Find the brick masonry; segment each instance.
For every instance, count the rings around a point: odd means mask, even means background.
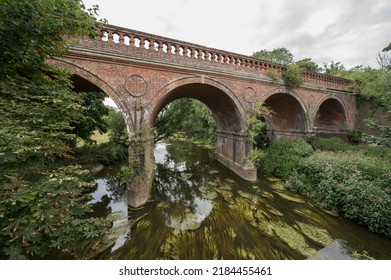
[[[75,42],[63,58],[50,60],[53,64],[69,70],[76,78],[75,86],[99,88],[112,98],[124,115],[129,132],[152,127],[157,114],[169,103],[176,99],[186,97],[195,98],[206,104],[216,117],[218,136],[216,151],[220,161],[239,175],[248,180],[256,180],[256,169],[246,161],[246,157],[252,146],[246,141],[246,113],[253,103],[260,101],[265,103],[274,113],[267,118],[270,137],[291,136],[302,136],[315,134],[330,135],[344,135],[353,128],[356,120],[356,94],[348,89],[354,85],[352,81],[316,73],[304,73],[304,85],[293,90],[286,88],[281,78],[286,70],[285,66],[264,61],[241,55],[115,26],[107,26],[98,29],[96,39],[84,38]],[[153,154],[150,146],[145,153],[145,162],[152,161]],[[272,80],[269,76],[269,70],[277,73],[280,79]],[[144,202],[131,202],[136,206]]]

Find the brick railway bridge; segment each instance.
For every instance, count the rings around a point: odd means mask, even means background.
[[[352,81],[327,75],[309,72],[304,73],[304,84],[298,88],[292,89],[287,88],[282,79],[285,70],[285,66],[233,53],[111,25],[98,27],[96,38],[82,38],[72,45],[63,58],[50,60],[52,63],[71,72],[76,91],[102,91],[112,98],[123,113],[129,133],[137,139],[130,147],[130,158],[138,158],[139,175],[128,185],[128,204],[134,207],[144,204],[148,199],[152,184],[154,165],[154,148],[152,128],[156,117],[163,108],[173,100],[186,97],[196,99],[207,105],[215,117],[217,125],[217,136],[216,153],[219,161],[244,179],[252,181],[256,179],[256,170],[252,164],[246,161],[246,156],[253,148],[246,138],[246,114],[254,102],[261,101],[273,111],[272,115],[266,118],[269,136],[273,138],[282,136],[301,137],[308,135],[321,135],[346,136],[347,131],[354,127],[356,115],[356,95],[351,91]],[[279,79],[273,81],[269,72],[278,73]]]

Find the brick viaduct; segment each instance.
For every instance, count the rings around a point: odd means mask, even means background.
[[[298,88],[292,89],[287,88],[282,79],[285,70],[285,66],[237,54],[111,25],[98,28],[96,39],[86,38],[75,41],[62,59],[52,59],[52,63],[71,72],[76,91],[100,90],[112,98],[124,115],[128,130],[132,136],[140,136],[130,148],[131,158],[138,158],[140,173],[128,186],[128,201],[130,206],[136,207],[145,203],[148,199],[152,183],[154,165],[152,128],[156,117],[163,108],[175,99],[187,97],[196,99],[207,105],[215,117],[217,125],[217,136],[216,153],[219,161],[243,178],[249,180],[256,180],[256,170],[252,164],[246,161],[246,155],[253,149],[246,139],[246,114],[254,102],[261,101],[274,112],[267,118],[269,136],[273,138],[284,136],[329,135],[346,136],[347,131],[354,127],[356,114],[356,95],[351,91],[352,81],[317,73],[308,72],[304,73],[304,84]],[[278,74],[278,80],[271,78],[270,71]]]

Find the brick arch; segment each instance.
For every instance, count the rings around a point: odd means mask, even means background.
[[[93,73],[68,61],[57,59],[53,59],[48,62],[59,68],[65,69],[72,74],[80,77],[91,83],[105,93],[109,97],[113,100],[122,113],[124,117],[128,132],[132,130],[133,125],[132,124],[130,110],[127,105],[131,102],[125,99],[118,94],[110,85]]]
[[[212,112],[215,117],[217,125],[217,129],[222,132],[237,133],[243,133],[245,130],[245,114],[242,105],[236,95],[228,88],[223,84],[216,80],[205,77],[188,77],[175,80],[171,82],[158,92],[151,101],[152,107],[151,112],[148,117],[148,123],[151,127],[155,119],[159,112],[168,104],[176,99],[185,98],[193,98],[198,100],[205,104]]]
[[[263,98],[264,104],[272,111],[272,115],[265,117],[268,124],[268,128],[274,132],[279,133],[284,132],[284,134],[300,134],[308,131],[309,125],[307,110],[305,104],[301,98],[294,92],[285,88],[277,88],[267,93]]]
[[[346,130],[349,122],[346,107],[342,100],[335,96],[328,95],[321,100],[316,108],[315,113],[316,111],[315,117],[313,121],[314,129],[317,130]]]
[[[74,75],[79,76],[84,79],[91,83],[97,87],[101,90],[108,96],[113,99],[116,105],[123,111],[125,110],[124,105],[122,104],[120,96],[116,92],[110,85],[93,73],[68,61],[58,59],[54,59],[49,62],[59,68],[65,69]]]

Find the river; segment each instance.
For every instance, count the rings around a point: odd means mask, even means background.
[[[126,202],[126,192],[114,175],[120,167],[111,167],[98,174],[96,179],[97,187],[93,193],[91,203],[97,216],[108,216],[112,221],[112,229],[107,248],[95,256],[96,259],[391,259],[391,239],[371,232],[365,228],[323,210],[314,202],[285,189],[279,179],[269,178],[259,172],[257,183],[245,182],[216,161],[212,150],[186,141],[172,141],[168,144],[158,143],[155,148],[156,172],[151,200],[141,209],[129,209]],[[80,258],[87,257],[81,253]]]

